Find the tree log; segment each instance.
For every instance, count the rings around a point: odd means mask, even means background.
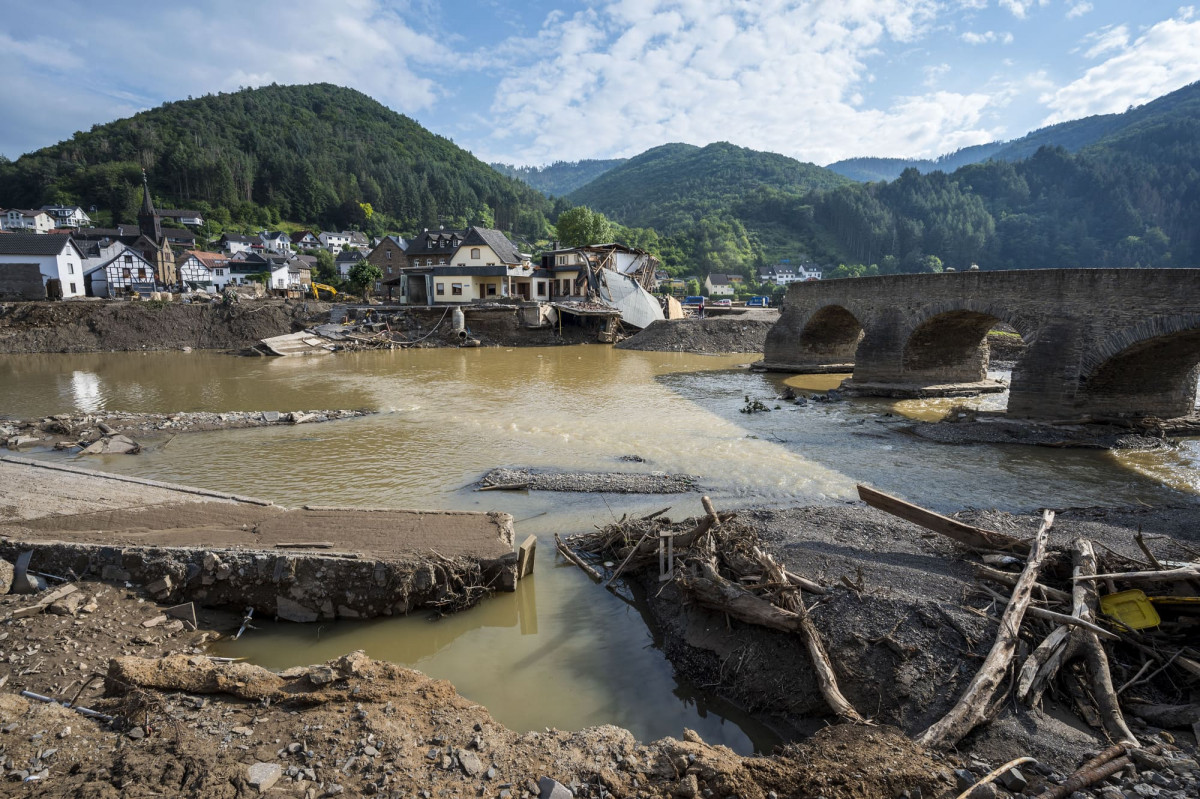
[[[553,534],[557,550],[566,558],[566,559],[580,568],[597,582],[602,582],[603,578],[600,573],[584,561],[569,547],[564,543],[557,532]]]
[[[1029,551],[1029,546],[1025,541],[997,532],[973,526],[941,515],[895,497],[860,484],[856,486],[861,500],[871,506],[950,538],[971,548],[1008,551],[1023,554]]]
[[[1137,748],[1140,744],[1125,722],[1113,684],[1106,651],[1095,633],[1087,629],[1077,629],[1073,635],[1078,636],[1092,677],[1093,692],[1100,711],[1102,725],[1113,740]],[[1094,621],[1099,599],[1094,585],[1086,580],[1096,574],[1096,558],[1091,542],[1083,538],[1078,538],[1073,542],[1072,551],[1076,581],[1073,593],[1081,593],[1085,608],[1082,618],[1087,621]]]
[[[1138,702],[1126,702],[1127,710],[1152,725],[1168,729],[1191,729],[1194,724],[1200,723],[1200,704],[1174,705],[1154,704]]]
[[[1000,622],[995,641],[991,650],[964,694],[944,717],[932,725],[916,739],[919,744],[932,748],[945,748],[953,745],[986,719],[989,704],[1015,653],[1020,627],[1031,598],[1033,588],[1046,555],[1049,531],[1054,519],[1054,512],[1046,510],[1040,527],[1029,550],[1027,561]]]
[[[990,567],[978,564],[975,568],[975,576],[1010,587],[1015,587],[1018,578],[1018,574],[1006,572]],[[1045,599],[1070,604],[1072,599],[1071,594],[1062,590],[1037,583],[1034,590]]]
[[[1102,574],[1095,574],[1074,577],[1075,580],[1097,581],[1102,580],[1118,580],[1128,582],[1173,582],[1186,581],[1200,578],[1200,565],[1160,571],[1144,571]]]

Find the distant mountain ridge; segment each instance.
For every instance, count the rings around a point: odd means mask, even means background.
[[[496,162],[490,163],[491,167],[502,174],[522,181],[549,197],[563,196],[585,185],[606,172],[624,163],[628,159],[586,159],[574,162],[558,161],[546,166],[536,167],[528,166],[522,167]]]
[[[841,160],[827,165],[828,169],[860,182],[871,182],[896,179],[905,169],[914,168],[923,174],[937,170],[951,172],[963,166],[988,160],[1015,161],[1029,158],[1042,146],[1057,146],[1073,153],[1134,128],[1183,111],[1200,109],[1200,83],[1195,83],[1125,112],[1092,116],[1060,123],[1035,130],[1017,139],[1004,142],[994,142],[969,147],[932,159],[912,159],[861,157]]]

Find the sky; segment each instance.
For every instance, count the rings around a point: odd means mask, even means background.
[[[1194,7],[1155,0],[579,0],[190,0],[186,3],[134,0],[11,4],[0,32],[0,154],[10,158],[67,139],[77,132],[174,100],[268,84],[328,82],[357,89],[487,160],[533,166],[592,158],[629,157],[669,141],[703,145],[720,140],[822,164],[857,156],[932,157],[974,144],[1017,138],[1036,128],[1089,115],[1124,111],[1200,79],[1200,15]]]

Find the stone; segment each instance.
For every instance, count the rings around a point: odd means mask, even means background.
[[[8,439],[7,444],[8,448],[15,450],[25,447],[33,446],[40,443],[40,439],[35,437],[18,435]]]
[[[991,782],[977,785],[966,794],[966,799],[997,799],[999,792],[995,784]]]
[[[140,740],[144,738],[145,732],[143,728],[138,726],[129,730],[126,734],[130,739],[136,740]]]
[[[953,773],[956,782],[957,790],[963,791],[971,787],[976,781],[975,775],[970,771],[966,769],[956,769]]]
[[[370,757],[375,757],[379,755],[379,750],[372,746],[369,745],[363,748],[363,754]]]
[[[8,594],[12,585],[15,571],[13,565],[6,560],[0,558],[0,595]]]
[[[686,774],[680,783],[674,790],[673,795],[682,799],[694,799],[699,793],[699,787],[698,780],[695,774]]]
[[[146,585],[145,590],[149,593],[155,595],[169,593],[173,587],[173,582],[170,576],[166,575],[159,579]]]
[[[538,795],[539,799],[574,799],[574,794],[562,784],[552,778],[543,776],[539,778],[538,785]]]
[[[159,614],[142,622],[142,626],[145,628],[153,628],[167,621],[167,616],[164,614]]]
[[[77,613],[88,598],[84,593],[76,592],[54,602],[47,608],[47,612],[54,615],[69,616],[73,616]]]
[[[247,768],[247,782],[261,793],[269,790],[282,777],[282,769],[280,765],[272,763],[257,762]]]
[[[112,564],[107,564],[102,567],[101,574],[101,579],[107,581],[125,582],[130,580],[130,573],[119,566]]]
[[[263,411],[262,416],[264,421],[270,423],[279,422],[281,414],[276,411]]]
[[[281,619],[298,623],[308,623],[315,622],[319,616],[318,612],[308,608],[296,601],[280,595],[276,597],[276,616]]]
[[[1028,781],[1019,769],[1015,768],[1011,768],[999,775],[998,780],[1006,789],[1013,793],[1021,793],[1028,786]]]
[[[235,734],[240,735],[247,737],[253,735],[253,729],[249,727],[243,726],[236,726],[231,729],[231,732]]]
[[[463,749],[458,749],[455,753],[458,759],[460,766],[465,774],[471,777],[476,777],[484,771],[484,767],[479,759],[473,752]]]

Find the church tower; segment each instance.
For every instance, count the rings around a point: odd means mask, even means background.
[[[144,191],[142,207],[138,215],[139,232],[157,246],[162,246],[162,236],[160,219],[153,205],[146,174],[143,169],[143,187]]]

